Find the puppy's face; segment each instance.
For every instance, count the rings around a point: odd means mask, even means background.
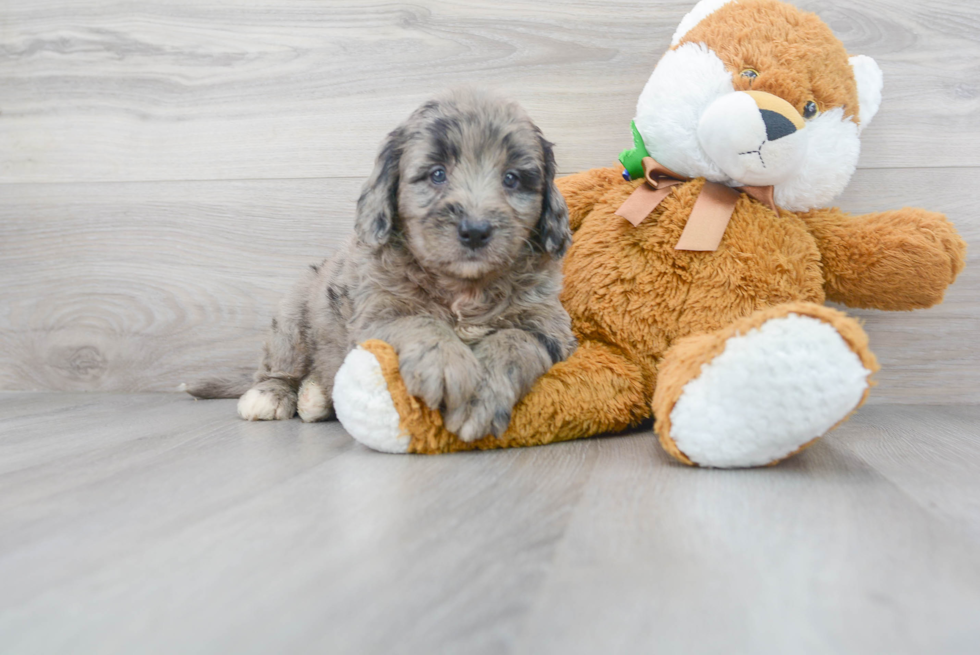
[[[473,91],[457,91],[444,98],[422,105],[402,127],[392,133],[379,158],[378,167],[397,169],[397,180],[392,188],[382,192],[395,202],[392,230],[400,230],[407,248],[425,269],[455,278],[475,280],[508,268],[521,257],[536,249],[560,256],[569,240],[567,209],[554,184],[554,157],[545,139],[518,105]],[[359,204],[359,224],[362,211],[371,209],[364,197],[389,183],[383,173],[367,186]],[[369,225],[369,240],[383,222],[376,218]],[[385,161],[397,157],[397,164]]]

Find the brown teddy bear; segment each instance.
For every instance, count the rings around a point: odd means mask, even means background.
[[[636,147],[620,156],[624,167],[590,170],[558,181],[569,207],[574,240],[565,260],[563,301],[580,344],[569,360],[556,364],[516,407],[504,437],[464,443],[443,428],[440,415],[406,393],[392,348],[381,342],[367,342],[351,353],[337,377],[334,396],[337,415],[352,436],[378,451],[425,453],[537,445],[623,430],[652,417],[663,448],[683,463],[719,467],[765,466],[794,454],[846,419],[866,399],[877,364],[858,322],[822,304],[827,299],[855,307],[908,310],[936,305],[964,265],[965,244],[944,215],[913,208],[856,216],[824,207],[843,191],[855,169],[860,148],[859,135],[879,109],[882,74],[870,57],[849,57],[841,43],[818,17],[776,0],[703,0],[685,17],[640,96],[633,126]]]

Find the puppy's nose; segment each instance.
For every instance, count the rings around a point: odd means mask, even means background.
[[[463,219],[458,227],[458,235],[461,242],[467,247],[474,250],[486,246],[490,239],[493,228],[488,221],[472,221],[468,219]]]

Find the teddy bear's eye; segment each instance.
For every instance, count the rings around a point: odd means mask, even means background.
[[[808,101],[804,107],[802,115],[806,119],[810,119],[817,115],[818,111],[818,107],[814,101]]]
[[[750,80],[755,80],[759,74],[757,70],[751,69],[744,69],[740,74],[741,76]]]

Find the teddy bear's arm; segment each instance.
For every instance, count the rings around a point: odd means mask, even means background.
[[[823,259],[826,298],[849,306],[887,310],[907,310],[929,307],[941,302],[946,288],[964,267],[966,245],[953,226],[944,215],[917,208],[912,208],[860,215],[850,215],[835,208],[814,210],[800,215],[816,238]]]
[[[576,231],[586,217],[608,189],[614,185],[623,183],[622,169],[610,168],[598,168],[556,179],[556,185],[562,193],[568,206],[570,223],[572,231]]]

